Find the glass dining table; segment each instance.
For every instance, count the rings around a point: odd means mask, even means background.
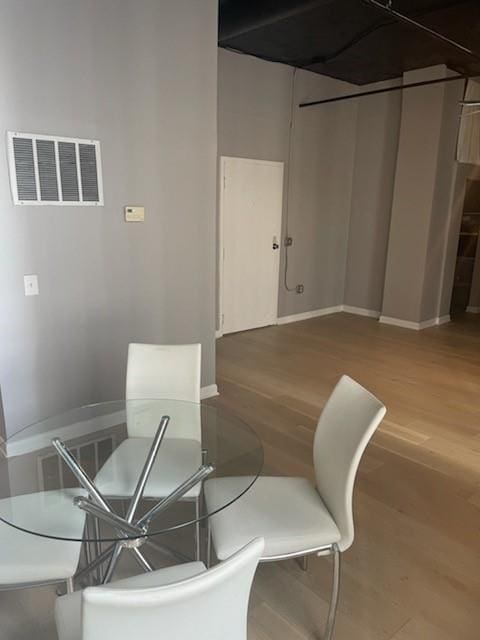
[[[77,577],[96,576],[96,581],[109,582],[122,552],[131,552],[145,571],[154,569],[142,546],[150,546],[178,561],[186,561],[192,558],[164,543],[165,535],[189,528],[196,543],[194,556],[199,557],[201,523],[217,512],[226,508],[249,490],[263,468],[263,450],[261,441],[251,427],[233,414],[210,405],[163,399],[143,399],[114,401],[83,406],[28,426],[7,439],[0,445],[0,521],[35,536],[84,542],[86,562]],[[209,513],[202,497],[202,484],[209,479],[228,476],[239,478],[230,495],[223,495],[214,512]],[[72,530],[72,521],[79,519],[81,513],[86,525]]]

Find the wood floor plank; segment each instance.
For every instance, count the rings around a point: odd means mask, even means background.
[[[249,616],[249,629],[253,638],[260,633],[260,638],[267,640],[307,640],[308,636],[299,628],[287,619],[283,617],[274,609],[265,602],[262,602],[262,604],[254,609]]]
[[[392,637],[390,640],[452,640],[452,636],[444,632],[437,627],[420,618],[412,618],[396,633]]]
[[[430,436],[416,429],[406,427],[395,423],[390,420],[385,419],[380,426],[379,431],[382,433],[386,433],[393,437],[405,440],[410,443],[416,445],[422,444],[431,438]]]
[[[343,560],[344,591],[336,637],[400,640],[442,640],[447,637],[457,640],[479,640],[480,616],[480,318],[465,317],[447,325],[418,332],[382,325],[375,321],[346,314],[335,315],[228,336],[217,342],[219,378],[229,378],[222,404],[251,419],[265,443],[266,473],[305,475],[313,480],[313,470],[306,449],[297,442],[310,445],[317,417],[337,379],[345,372],[358,380],[384,401],[388,411],[386,420],[368,448],[361,465],[355,498],[356,520],[356,541]],[[308,604],[278,594],[278,584],[265,573],[255,589],[272,610],[310,635],[315,632],[311,617],[315,602],[323,616],[328,596],[329,578],[324,559],[311,562],[305,575],[290,562],[274,574],[284,587],[281,571],[293,574],[292,591],[300,582],[307,591],[301,591]],[[248,399],[235,391],[235,387],[248,389]]]

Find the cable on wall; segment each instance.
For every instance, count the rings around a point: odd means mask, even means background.
[[[292,77],[291,102],[290,109],[290,116],[288,142],[288,159],[286,171],[285,202],[285,224],[284,245],[285,249],[284,268],[284,286],[287,291],[291,292],[296,290],[296,287],[288,287],[288,253],[289,247],[287,239],[289,236],[289,220],[290,198],[290,184],[291,170],[293,163],[293,140],[295,120],[295,84],[297,68],[293,68]]]

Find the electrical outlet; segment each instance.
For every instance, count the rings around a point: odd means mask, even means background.
[[[293,238],[289,236],[286,236],[284,240],[284,243],[286,247],[292,246],[293,242]]]
[[[296,287],[296,293],[298,294],[302,294],[304,291],[304,285],[302,284],[298,284]]]

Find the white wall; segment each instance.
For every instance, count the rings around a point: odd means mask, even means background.
[[[0,28],[0,120],[4,129],[101,139],[106,206],[100,209],[75,207],[13,207],[9,187],[3,133],[0,137],[0,381],[7,428],[10,432],[44,416],[84,403],[123,396],[127,342],[203,342],[203,385],[214,383],[216,85],[217,0],[100,0],[2,0]],[[123,205],[140,204],[146,207],[145,224],[126,224],[123,220]],[[39,274],[40,297],[23,296],[23,274]]]

